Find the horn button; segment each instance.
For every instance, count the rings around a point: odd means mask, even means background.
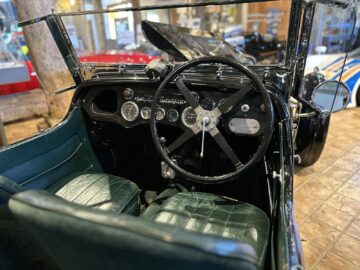
[[[201,131],[210,131],[214,128],[215,128],[218,123],[218,118],[214,113],[213,111],[202,110],[202,111],[198,113],[196,120],[196,124],[197,128]]]

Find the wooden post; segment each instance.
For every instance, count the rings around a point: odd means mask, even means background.
[[[106,43],[105,30],[104,19],[103,14],[97,14],[95,15],[97,35],[99,44],[99,50],[100,52],[104,52],[107,48]],[[95,10],[99,10],[102,9],[101,0],[93,0],[93,6]]]
[[[139,43],[138,36],[138,30],[137,26],[141,24],[141,12],[133,12],[134,22],[134,29],[135,43],[137,44]],[[139,0],[132,0],[131,2],[133,7],[139,7],[140,5],[140,4]]]
[[[72,92],[68,92],[57,96],[54,95],[54,91],[57,90],[62,89],[74,84],[71,76],[49,30],[45,22],[43,22],[30,26],[24,27],[23,31],[29,50],[32,62],[40,80],[42,86],[45,90],[50,110],[50,117],[60,119],[64,117],[68,110],[72,96]],[[16,5],[19,17],[19,21],[30,19],[41,16],[46,15],[51,13],[52,1],[46,0],[15,0],[15,5]],[[53,0],[55,4],[57,0]]]

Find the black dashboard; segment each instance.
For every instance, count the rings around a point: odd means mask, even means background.
[[[101,84],[90,87],[82,100],[82,106],[91,118],[99,121],[112,122],[120,125],[125,128],[130,128],[149,123],[153,98],[158,87],[158,83],[128,83],[108,84]],[[230,110],[222,116],[221,123],[222,127],[228,132],[236,135],[251,136],[260,136],[263,132],[265,115],[262,97],[256,89],[252,89],[242,100],[239,104]],[[156,115],[157,123],[176,127],[185,130],[195,124],[196,115],[175,85],[169,85],[162,94],[158,102]],[[220,84],[215,85],[209,85],[205,83],[197,83],[187,84],[192,94],[202,107],[207,110],[212,110],[217,106],[229,98],[237,91],[241,91],[241,87],[253,87],[249,82],[245,82],[237,88],[239,89],[230,88]]]

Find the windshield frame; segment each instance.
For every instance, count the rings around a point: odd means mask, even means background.
[[[85,81],[92,79],[96,74],[98,67],[102,67],[99,69],[117,68],[121,70],[123,66],[143,66],[143,64],[133,64],[115,63],[111,64],[107,63],[81,63],[79,58],[74,48],[62,19],[62,17],[95,14],[109,13],[125,11],[140,11],[145,10],[168,9],[190,7],[208,6],[215,5],[225,5],[260,2],[274,2],[278,0],[219,0],[215,1],[211,1],[191,3],[186,3],[167,5],[148,6],[138,7],[130,7],[115,9],[106,9],[87,11],[60,13],[56,13],[52,10],[53,13],[48,15],[20,22],[18,27],[23,27],[37,23],[42,21],[46,22],[53,37],[68,68],[76,84],[65,89],[59,90],[55,93],[61,93],[75,88],[80,84]],[[285,62],[281,64],[269,65],[261,66],[264,67],[271,67],[284,69],[288,70],[293,56],[288,53],[294,53],[296,45],[298,40],[294,30],[298,30],[301,19],[302,0],[291,0],[291,5],[289,22],[288,37]]]

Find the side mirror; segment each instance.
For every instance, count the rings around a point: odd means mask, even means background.
[[[347,85],[342,82],[334,81],[325,81],[317,86],[314,91],[312,97],[312,103],[318,108],[324,110],[324,109],[330,112],[337,112],[343,109],[348,105],[350,101],[351,95],[350,91]]]

